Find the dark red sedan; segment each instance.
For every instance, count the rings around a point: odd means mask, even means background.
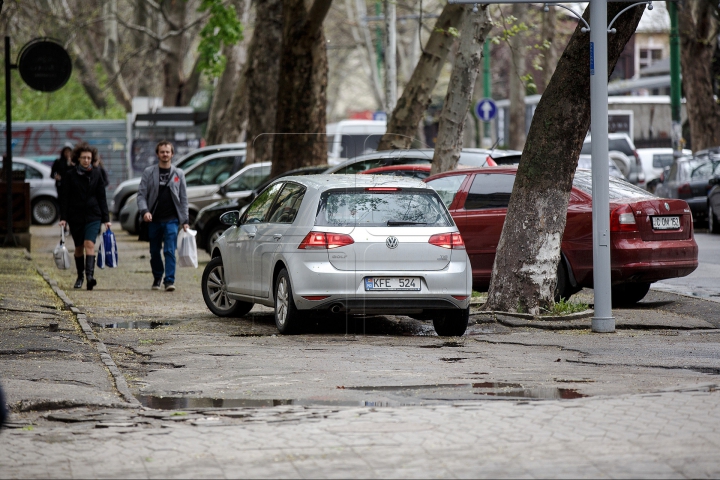
[[[691,210],[685,200],[661,199],[623,180],[610,178],[611,275],[613,303],[617,305],[636,303],[646,295],[651,283],[662,279],[686,276],[698,267],[698,248],[694,239]],[[489,287],[494,260],[516,174],[516,167],[492,167],[483,169],[456,170],[429,177],[425,181],[437,191],[447,206],[462,235],[473,270],[473,289],[485,292]],[[593,286],[592,220],[592,186],[590,170],[578,169],[575,176],[567,213],[567,222],[561,246],[561,260],[558,270],[558,289],[555,296],[566,298],[583,288]]]

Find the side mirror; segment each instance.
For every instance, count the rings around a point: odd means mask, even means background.
[[[219,194],[224,196],[226,193],[226,188],[225,186],[221,186],[218,190],[218,192]]]
[[[223,225],[232,226],[237,225],[240,217],[240,212],[236,210],[232,210],[225,213],[220,216],[219,220]]]

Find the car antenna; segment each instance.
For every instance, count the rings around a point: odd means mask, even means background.
[[[490,150],[490,154],[492,154],[497,146],[499,142],[499,137],[498,137],[495,142],[492,146]]]

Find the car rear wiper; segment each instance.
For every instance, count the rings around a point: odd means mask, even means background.
[[[410,225],[427,225],[427,222],[406,221],[392,220],[388,220],[387,222],[387,226],[391,226]]]

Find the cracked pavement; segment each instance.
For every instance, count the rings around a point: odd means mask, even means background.
[[[0,305],[0,378],[13,411],[13,428],[0,434],[0,477],[339,477],[468,477],[650,477],[717,477],[720,473],[720,393],[717,388],[720,365],[720,314],[712,302],[653,290],[636,308],[614,310],[619,328],[615,334],[591,334],[588,320],[571,330],[547,330],[525,321],[513,326],[479,314],[464,337],[450,339],[435,337],[431,324],[404,317],[375,317],[314,321],[302,336],[277,336],[270,309],[256,307],[246,319],[220,319],[207,312],[199,292],[199,278],[208,257],[201,251],[199,269],[178,269],[176,293],[151,291],[147,246],[119,232],[120,268],[100,271],[95,291],[73,290],[74,274],[57,270],[51,260],[55,228],[33,228],[33,261],[2,255],[2,264],[20,265],[0,278],[3,283]],[[82,312],[144,408],[133,407],[122,399],[94,347],[32,267],[35,263],[52,278]],[[591,304],[593,292],[585,290],[578,296]]]

